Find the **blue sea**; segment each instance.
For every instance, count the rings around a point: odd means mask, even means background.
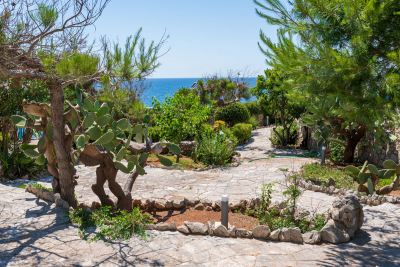
[[[152,98],[153,96],[159,100],[159,101],[163,102],[166,96],[172,97],[174,93],[183,87],[188,88],[192,88],[190,87],[201,78],[151,78],[146,80],[146,83],[151,87],[146,91],[144,93],[142,99],[146,106],[152,106]],[[257,78],[255,77],[253,78],[247,78],[246,81],[250,84],[250,88],[255,86]],[[250,100],[251,101],[255,100],[255,98]]]

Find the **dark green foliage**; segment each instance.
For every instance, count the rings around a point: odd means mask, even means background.
[[[128,242],[132,235],[136,234],[140,237],[146,240],[148,236],[145,231],[145,225],[152,223],[150,219],[151,215],[143,215],[137,206],[131,213],[124,210],[119,211],[107,206],[103,206],[89,213],[86,209],[78,209],[69,213],[69,223],[75,223],[79,225],[78,232],[81,238],[90,242],[97,241],[101,239],[106,239],[108,242],[121,239],[122,239]],[[100,230],[92,237],[86,235],[86,227],[96,227]]]
[[[259,121],[255,118],[254,117],[250,117],[249,122],[248,120],[248,124],[251,124],[253,128],[260,126],[260,125]]]
[[[215,114],[215,120],[221,120],[232,126],[237,123],[244,123],[248,121],[250,117],[250,113],[247,109],[245,105],[242,103],[235,103],[225,107],[220,107],[216,109]]]
[[[20,178],[28,174],[31,178],[35,178],[35,176],[45,171],[47,166],[45,165],[39,165],[35,163],[35,159],[28,157],[18,149],[12,153],[7,155],[0,153],[0,161],[3,167],[2,171],[3,171],[5,177],[9,179],[13,179]]]
[[[256,211],[257,217],[260,222],[260,224],[263,224],[268,223],[268,225],[272,230],[272,219],[271,215],[268,211],[270,206],[272,197],[272,193],[277,191],[273,189],[274,184],[275,186],[275,181],[271,183],[263,184],[261,191],[260,198],[260,206],[256,207]]]
[[[222,130],[220,134],[214,134],[208,135],[203,137],[203,139],[198,141],[199,142],[199,146],[197,150],[198,159],[207,165],[215,164],[216,165],[224,165],[228,163],[230,159],[230,157],[233,153],[235,149],[236,145],[236,140],[230,140],[234,138],[229,138],[227,133],[226,135]]]
[[[251,138],[252,126],[251,124],[239,123],[237,124],[236,124],[232,127],[230,129],[236,137],[239,143],[243,143],[247,141]]]
[[[298,128],[297,124],[294,124],[290,129],[288,141],[287,145],[296,145],[298,134]],[[274,144],[276,145],[280,145],[280,142],[278,137],[276,133],[272,131],[272,132],[271,136],[269,140]],[[278,132],[281,136],[284,130],[282,126],[278,126],[276,129],[277,133]]]
[[[149,136],[151,136],[153,142],[158,142],[162,139],[161,128],[156,126],[157,127],[150,127],[148,128],[148,132]]]
[[[53,189],[51,188],[47,188],[42,186],[41,184],[37,183],[30,183],[32,186],[38,189],[42,188],[48,191],[53,191]],[[20,188],[25,189],[27,185],[25,184],[23,184],[17,187]]]
[[[246,102],[244,103],[246,107],[250,113],[251,116],[255,115],[259,115],[262,114],[262,109],[258,101],[253,101],[251,102]]]

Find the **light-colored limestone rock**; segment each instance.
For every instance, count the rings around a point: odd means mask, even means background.
[[[321,233],[319,231],[313,230],[310,232],[306,233],[302,235],[303,241],[304,243],[309,244],[316,244],[320,242],[321,242]]]
[[[220,225],[213,230],[213,234],[216,236],[227,237],[229,236],[229,233],[225,226],[223,226],[222,224]]]
[[[155,230],[161,231],[165,231],[169,230],[169,224],[167,223],[159,223],[155,225]]]
[[[62,208],[63,206],[63,208],[68,210],[69,209],[69,205],[68,202],[63,200]]]
[[[328,222],[320,232],[321,234],[322,240],[328,242],[337,244],[340,243],[349,242],[350,238],[354,235],[354,231],[351,229],[346,228],[343,224],[338,221],[330,219]]]
[[[353,195],[345,196],[341,201],[336,201],[332,204],[332,208],[329,210],[328,214],[329,218],[337,221],[341,223],[348,228],[351,228],[354,232],[360,229],[363,223],[364,217],[363,209],[357,197]]]
[[[208,234],[208,227],[202,223],[196,222],[190,222],[186,224],[189,229],[190,233],[195,234],[204,235]]]
[[[158,210],[164,210],[165,208],[165,203],[163,201],[157,200],[154,202],[154,208]]]
[[[148,224],[145,226],[145,230],[155,230],[156,229],[156,225],[152,224]]]
[[[171,222],[168,227],[168,230],[171,231],[176,231],[177,229],[176,223],[175,222]]]
[[[166,201],[164,205],[165,205],[165,209],[169,210],[173,208],[173,204],[169,201]]]
[[[200,201],[199,199],[193,198],[184,198],[184,201],[185,205],[189,207],[189,206],[193,207],[199,203]]]
[[[279,229],[272,231],[270,234],[270,239],[275,241],[279,240],[280,232],[281,234],[281,229]]]
[[[263,239],[268,239],[270,232],[270,230],[268,226],[260,225],[256,227],[255,227],[252,232],[254,238]]]
[[[177,230],[182,233],[185,234],[189,234],[190,232],[187,226],[186,225],[182,225],[182,226],[177,227]]]
[[[240,229],[236,229],[236,237],[245,238],[252,238],[252,232],[245,229],[239,228]]]
[[[134,208],[139,206],[139,208],[142,203],[142,200],[140,199],[134,199],[132,203],[133,208]]]
[[[300,230],[297,226],[296,228],[282,228],[279,236],[279,240],[285,242],[290,242],[301,243],[303,242],[302,237],[302,235]]]
[[[43,190],[42,193],[42,199],[52,202],[54,202],[54,193],[51,191]]]
[[[203,203],[198,203],[195,207],[196,210],[204,210],[205,207],[204,207]]]
[[[236,227],[235,226],[231,226],[229,230],[228,229],[229,237],[236,237]]]

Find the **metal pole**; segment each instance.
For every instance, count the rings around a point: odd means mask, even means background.
[[[221,198],[221,224],[225,226],[228,230],[228,220],[229,204],[229,200],[228,195],[222,195]]]
[[[325,162],[325,158],[326,148],[325,146],[322,146],[321,153],[321,164],[322,166]]]
[[[268,127],[269,125],[269,116],[267,116],[267,118],[266,123]]]

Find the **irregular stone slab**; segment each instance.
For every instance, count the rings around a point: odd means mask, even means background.
[[[282,228],[279,236],[279,240],[285,242],[289,242],[302,243],[303,241],[301,232],[299,228],[298,227],[294,228]]]
[[[153,224],[148,224],[145,226],[145,230],[155,230],[156,228],[157,227]]]
[[[236,228],[237,227],[233,226],[228,230],[229,236],[230,237],[236,237]]]
[[[217,236],[226,237],[230,236],[229,235],[229,233],[225,226],[223,226],[222,224],[220,225],[216,228],[213,230],[213,234]]]
[[[208,227],[202,223],[196,222],[189,222],[188,224],[187,222],[187,227],[188,227],[190,232],[193,234],[207,235],[208,233]]]
[[[348,195],[341,200],[336,201],[332,204],[332,208],[328,211],[329,219],[336,220],[341,223],[347,228],[351,228],[354,232],[360,229],[363,224],[364,219],[364,215],[362,207],[359,200],[356,196],[352,195]]]
[[[247,238],[252,238],[253,234],[252,236],[252,232],[245,229],[240,228],[236,230],[236,237]]]
[[[182,226],[177,227],[177,230],[182,233],[185,234],[189,234],[190,232],[187,226],[186,225],[182,225]]]
[[[345,226],[338,221],[330,219],[328,222],[320,232],[321,234],[322,240],[325,241],[332,243],[338,244],[339,243],[349,242],[350,238],[354,236],[354,231],[351,229],[346,228]]]
[[[177,209],[182,209],[184,207],[184,203],[183,201],[177,202],[178,201],[173,201],[173,203],[172,203],[174,208]]]
[[[165,231],[169,230],[169,224],[167,223],[159,223],[155,225],[155,230],[161,231]]]
[[[196,205],[195,208],[197,210],[204,210],[204,206],[203,203],[200,203]]]
[[[270,235],[270,239],[275,241],[279,240],[280,232],[281,234],[281,229],[276,229],[278,230],[274,230]]]
[[[54,202],[54,192],[51,191],[43,190],[42,195],[42,199],[52,202]]]
[[[159,200],[156,200],[154,203],[154,208],[157,208],[155,209],[161,210],[165,209],[165,203]]]
[[[172,231],[176,231],[177,229],[176,223],[175,222],[171,222],[168,227],[168,230]]]
[[[184,198],[184,202],[186,206],[193,206],[197,205],[200,201],[199,199],[193,198]]]
[[[306,233],[302,235],[303,241],[304,243],[309,244],[316,244],[320,242],[321,242],[321,233],[319,231],[313,230],[310,232]]]
[[[252,232],[254,238],[263,239],[268,239],[270,232],[270,230],[268,226],[261,225],[256,227],[255,227]]]

